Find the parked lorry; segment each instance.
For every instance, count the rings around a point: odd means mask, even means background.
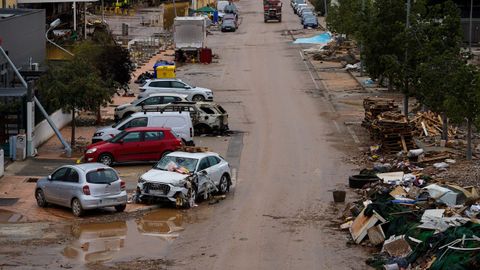
[[[176,17],[174,20],[174,42],[176,51],[180,50],[185,51],[197,51],[202,48],[206,47],[206,18],[199,16],[195,16],[191,17]]]
[[[264,7],[264,21],[265,23],[270,20],[276,20],[281,23],[282,18],[281,14],[282,8],[282,2],[279,0],[265,0],[263,1]]]

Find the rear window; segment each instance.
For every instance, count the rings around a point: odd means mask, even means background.
[[[112,169],[99,169],[99,170],[88,172],[86,175],[86,179],[88,183],[97,184],[108,184],[116,181],[119,179],[117,173]]]

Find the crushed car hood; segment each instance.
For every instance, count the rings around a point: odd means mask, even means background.
[[[153,169],[152,169],[141,176],[141,178],[149,182],[163,183],[167,184],[171,184],[173,185],[177,183],[181,180],[185,179],[189,175],[175,172],[165,171]]]

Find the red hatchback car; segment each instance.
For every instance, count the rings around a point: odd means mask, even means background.
[[[163,156],[171,152],[175,151],[182,146],[182,141],[174,135],[170,128],[150,127],[138,127],[126,129],[108,141],[104,141],[92,144],[87,147],[84,157],[84,162],[98,162],[110,166],[115,162],[144,161],[157,161]]]

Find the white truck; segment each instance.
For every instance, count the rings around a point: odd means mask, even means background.
[[[191,51],[200,49],[206,47],[206,30],[207,26],[206,17],[195,16],[193,17],[176,17],[174,20],[174,36],[175,50]]]

